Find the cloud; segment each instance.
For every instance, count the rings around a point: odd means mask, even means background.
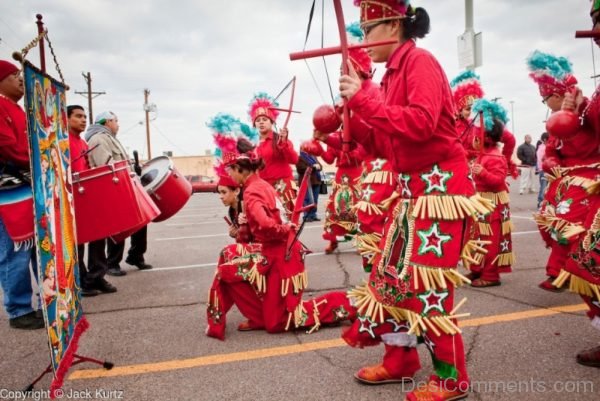
[[[87,105],[86,99],[73,92],[86,88],[81,72],[91,71],[94,90],[107,92],[94,100],[94,113],[109,109],[120,115],[121,139],[126,147],[145,153],[145,127],[137,123],[144,120],[143,89],[151,89],[150,102],[157,105],[158,113],[151,125],[153,156],[170,149],[176,155],[204,154],[205,149],[212,148],[212,140],[204,122],[219,112],[229,112],[245,120],[249,100],[256,91],[266,91],[274,95],[296,74],[297,80],[295,107],[303,113],[292,116],[289,127],[292,139],[297,143],[310,137],[312,110],[331,99],[322,59],[314,59],[307,62],[315,76],[316,86],[304,61],[289,62],[288,53],[303,49],[311,1],[262,0],[258,1],[236,0],[213,2],[186,0],[171,3],[154,0],[65,0],[58,2],[41,2],[34,0],[22,0],[0,6],[0,58],[10,58],[10,54],[27,44],[35,35],[35,13],[42,13],[67,82],[72,88],[68,95],[69,102]],[[475,3],[474,30],[483,32],[483,65],[479,70],[487,97],[497,97],[510,110],[512,100],[515,132],[519,140],[528,132],[536,138],[543,132],[546,108],[540,101],[536,86],[529,80],[524,60],[531,51],[538,49],[570,57],[585,94],[592,95],[595,85],[589,77],[593,74],[589,40],[573,40],[575,29],[589,29],[588,2],[576,0],[480,0]],[[439,60],[450,79],[459,73],[456,45],[457,36],[464,31],[463,1],[421,0],[413,3],[428,10],[433,25],[429,36],[417,44],[431,51]],[[339,44],[331,2],[325,1],[324,45],[331,46]],[[321,47],[321,2],[317,2],[308,48]],[[340,57],[332,56],[326,60],[334,95],[337,95],[337,82]],[[358,10],[348,1],[343,0],[346,22],[358,19]],[[384,65],[377,65],[377,80],[383,75]],[[280,99],[285,106],[289,101],[289,92]],[[37,51],[30,54],[31,61],[37,62]]]

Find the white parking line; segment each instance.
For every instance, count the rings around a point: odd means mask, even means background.
[[[154,269],[141,270],[141,272],[146,272],[167,271],[178,270],[195,268],[208,267],[213,267],[217,265],[217,263],[207,263],[203,264],[185,265],[180,266],[164,267],[152,268]],[[307,257],[314,256],[320,256],[326,254],[323,252],[312,253],[307,255]],[[339,253],[354,253],[357,251],[353,249],[349,249],[347,250],[339,251]]]
[[[520,235],[535,234],[539,234],[539,231],[535,230],[537,231],[531,231],[513,232],[512,234],[513,236]]]
[[[510,215],[511,219],[522,219],[529,220],[533,221],[534,220],[533,217],[522,216],[514,215]]]

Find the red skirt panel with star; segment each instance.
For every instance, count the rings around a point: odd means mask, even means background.
[[[374,261],[368,283],[349,292],[349,296],[354,299],[360,319],[379,324],[391,318],[399,322],[408,322],[412,334],[420,335],[427,331],[455,334],[459,332],[455,324],[455,314],[451,288],[469,281],[455,269],[469,240],[467,219],[475,221],[478,213],[485,214],[493,209],[491,202],[477,195],[473,183],[468,177],[468,169],[465,159],[439,163],[424,171],[401,174],[401,199],[396,205],[387,221],[379,247],[380,253]],[[371,345],[373,338],[356,324],[344,334],[344,339],[351,345]]]

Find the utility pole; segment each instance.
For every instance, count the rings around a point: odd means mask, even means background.
[[[150,106],[148,103],[148,97],[150,93],[149,89],[144,89],[144,103],[145,117],[146,125],[147,147],[147,156],[148,160],[151,160],[151,150],[150,135],[149,118]]]
[[[87,86],[87,91],[85,92],[75,91],[76,94],[80,94],[88,98],[88,108],[89,124],[93,123],[92,99],[98,97],[98,96],[107,93],[103,91],[101,92],[96,92],[92,91],[92,84],[91,73],[89,72],[86,74],[82,72],[82,76],[83,76],[86,82]]]

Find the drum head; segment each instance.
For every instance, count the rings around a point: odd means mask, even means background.
[[[146,191],[152,191],[159,187],[168,175],[171,167],[171,160],[165,156],[160,156],[149,161],[142,166],[142,173],[140,178],[143,186]]]

